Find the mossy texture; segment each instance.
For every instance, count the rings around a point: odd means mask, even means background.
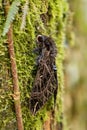
[[[37,35],[39,34],[50,35],[54,39],[56,44],[58,48],[58,55],[56,59],[56,62],[58,70],[58,82],[59,86],[58,90],[57,103],[56,118],[58,122],[61,121],[62,105],[62,101],[63,81],[63,70],[62,66],[63,56],[63,44],[65,23],[64,14],[66,14],[68,8],[67,3],[65,0],[29,0],[28,9],[27,11],[26,22],[25,26],[23,30],[20,29],[22,22],[23,15],[23,11],[22,11],[25,4],[25,0],[20,0],[21,3],[19,7],[19,10],[13,22],[13,36],[15,52],[16,57],[17,67],[21,97],[21,102],[23,119],[24,127],[25,130],[42,130],[42,126],[43,122],[47,119],[47,114],[53,107],[53,99],[49,100],[49,102],[34,116],[30,113],[29,108],[29,101],[30,93],[33,83],[35,76],[34,72],[35,64],[35,55],[33,51],[35,47],[35,40]],[[15,130],[17,129],[15,112],[14,107],[14,102],[11,95],[13,92],[13,87],[11,71],[10,60],[8,50],[7,37],[2,35],[3,30],[5,22],[6,21],[2,1],[0,1],[0,9],[1,7],[0,14],[0,105],[0,129],[3,130]]]

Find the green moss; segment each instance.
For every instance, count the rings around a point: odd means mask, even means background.
[[[58,69],[58,81],[59,87],[57,101],[57,114],[56,118],[59,123],[61,121],[62,105],[62,101],[63,81],[63,70],[62,66],[63,54],[63,46],[64,30],[64,26],[65,22],[63,18],[64,13],[66,13],[67,9],[67,4],[65,0],[47,0],[30,0],[29,3],[29,8],[26,20],[26,24],[24,30],[20,32],[20,28],[22,20],[22,7],[24,3],[24,1],[20,7],[19,11],[13,23],[13,35],[15,52],[17,65],[18,75],[19,79],[19,83],[21,94],[21,101],[23,118],[24,126],[25,130],[41,130],[43,122],[47,119],[47,112],[51,110],[53,107],[53,99],[51,98],[48,102],[36,115],[37,116],[32,116],[29,110],[29,104],[30,90],[31,90],[35,75],[33,73],[35,62],[35,55],[33,54],[33,50],[35,46],[35,39],[38,34],[40,34],[51,35],[54,39],[58,48],[58,55],[56,59],[56,61]],[[2,37],[1,34],[4,26],[3,23],[5,23],[4,10],[2,6],[2,10],[0,13],[2,19],[0,21],[0,29],[1,27],[0,34],[0,62],[1,60],[0,67],[1,71],[0,76],[0,101],[1,105],[0,110],[0,127],[1,129],[14,130],[16,129],[16,119],[14,110],[13,101],[10,95],[12,92],[12,79],[10,67],[10,61],[8,53],[8,48],[6,42],[6,37]]]

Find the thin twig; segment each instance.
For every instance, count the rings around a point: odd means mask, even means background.
[[[17,69],[15,56],[13,42],[13,31],[12,26],[11,24],[9,30],[7,34],[8,48],[10,58],[11,62],[11,67],[13,79],[13,86],[14,92],[13,96],[14,100],[15,109],[17,121],[18,130],[24,130],[23,125],[22,116],[21,109],[20,96],[20,92],[19,88],[18,81]],[[4,6],[6,16],[7,16],[9,7],[10,7],[10,4],[8,0],[3,1],[6,2]]]

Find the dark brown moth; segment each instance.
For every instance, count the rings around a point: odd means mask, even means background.
[[[50,97],[54,94],[54,103],[56,102],[56,98],[58,86],[57,73],[57,69],[55,63],[55,58],[57,54],[57,49],[55,44],[52,38],[44,35],[38,35],[37,38],[37,47],[35,51],[38,52],[37,63],[37,69],[36,76],[34,81],[33,88],[32,88],[30,97],[29,104],[30,111],[34,114],[36,114],[37,111],[48,101]]]

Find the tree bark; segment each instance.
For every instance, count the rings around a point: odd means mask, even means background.
[[[51,126],[50,128],[51,124],[51,118],[50,120],[51,116],[49,112],[48,117],[48,119],[44,122],[43,126],[43,130],[51,130]]]

